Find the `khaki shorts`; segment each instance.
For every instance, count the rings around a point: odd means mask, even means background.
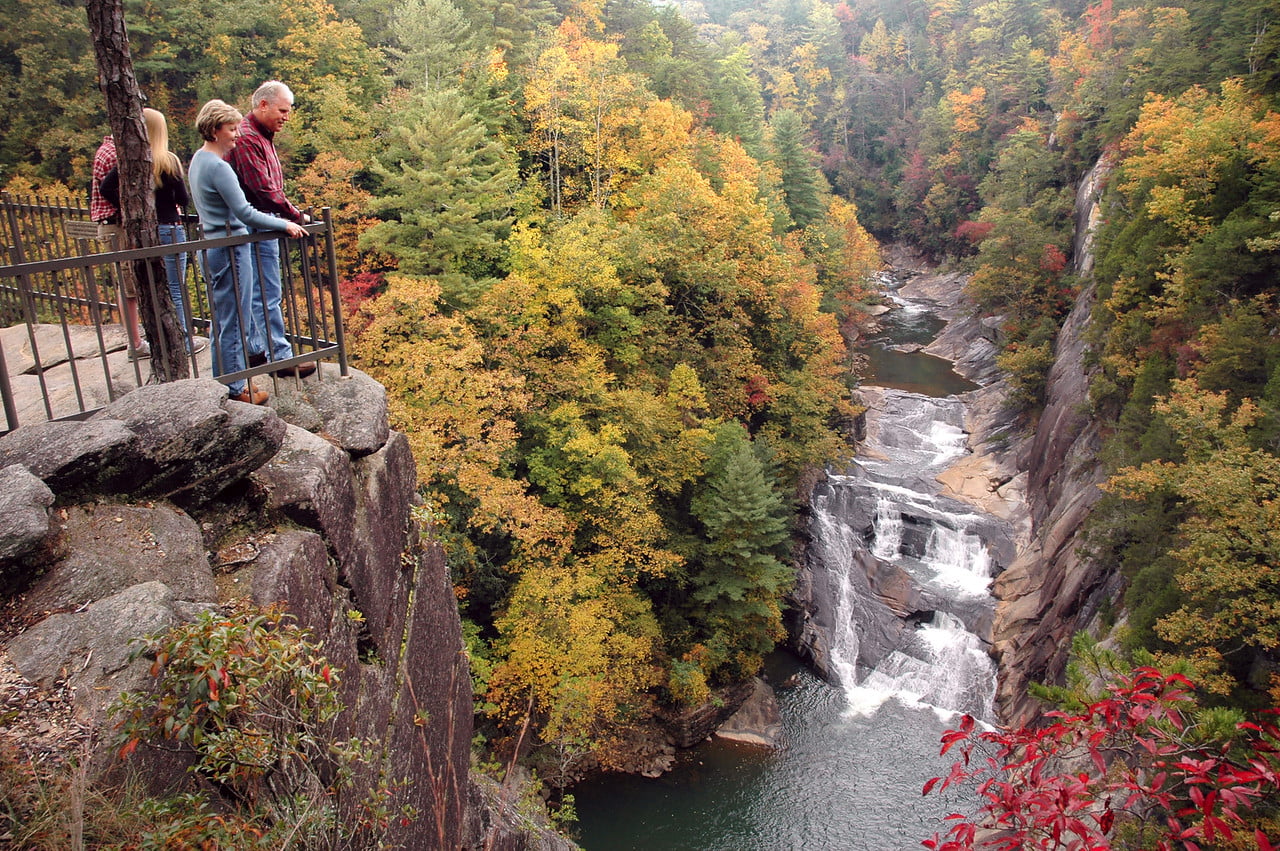
[[[122,250],[125,246],[125,236],[121,226],[104,222],[98,222],[98,237],[99,241],[106,243],[107,250]],[[120,284],[123,294],[127,298],[137,298],[137,292],[133,270],[127,264],[120,267]]]

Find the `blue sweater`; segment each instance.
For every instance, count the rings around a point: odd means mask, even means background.
[[[188,172],[192,198],[200,219],[204,236],[212,238],[228,235],[228,225],[232,235],[246,234],[249,227],[264,230],[285,230],[288,223],[283,219],[258,211],[249,204],[231,166],[215,154],[199,149],[193,157]]]

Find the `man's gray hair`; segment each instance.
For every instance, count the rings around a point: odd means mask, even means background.
[[[294,99],[294,95],[287,85],[277,80],[269,80],[260,85],[258,89],[253,93],[251,108],[255,108],[264,101],[272,103],[281,97],[292,103]]]

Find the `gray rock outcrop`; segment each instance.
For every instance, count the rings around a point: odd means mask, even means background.
[[[770,748],[777,748],[781,742],[782,728],[782,718],[777,698],[772,688],[761,679],[755,678],[752,683],[752,690],[748,698],[738,710],[715,731],[717,736],[728,740]]]
[[[1072,635],[1093,623],[1103,599],[1113,594],[1121,580],[1080,556],[1080,536],[1085,519],[1101,494],[1097,486],[1105,474],[1096,460],[1102,442],[1099,427],[1087,413],[1089,376],[1085,334],[1095,299],[1093,285],[1083,289],[1057,338],[1054,363],[1048,376],[1046,402],[1030,445],[1026,447],[1019,465],[1028,472],[1028,496],[1034,528],[1031,544],[997,580],[995,590],[1001,602],[997,609],[994,641],[1001,668],[996,701],[1002,719],[1015,724],[1029,722],[1041,709],[1026,691],[1030,681],[1059,682],[1069,656]],[[1104,157],[1082,181],[1077,196],[1076,273],[1086,276],[1092,267],[1092,225],[1098,220],[1096,197],[1110,166]]]
[[[0,559],[0,565],[28,555],[44,541],[49,531],[49,508],[54,500],[53,492],[37,477],[24,467],[14,464],[0,469],[0,519]]]
[[[285,606],[322,646],[339,676],[345,707],[333,736],[370,738],[385,762],[370,767],[368,777],[411,778],[398,801],[417,810],[414,820],[393,822],[384,841],[396,846],[426,849],[572,847],[497,813],[468,812],[488,800],[469,775],[472,710],[471,683],[453,591],[441,549],[412,518],[417,472],[405,437],[388,429],[385,391],[365,375],[343,378],[325,369],[308,382],[280,382],[269,408],[231,402],[218,382],[197,380],[146,386],[108,405],[87,421],[34,424],[0,436],[0,474],[5,510],[0,511],[0,572],[22,594],[15,616],[30,626],[7,643],[8,658],[28,680],[69,684],[80,720],[100,725],[108,703],[122,691],[146,686],[149,661],[129,662],[130,643],[235,597]],[[171,791],[183,782],[182,764],[144,763],[153,787]],[[493,835],[468,833],[479,824]]]

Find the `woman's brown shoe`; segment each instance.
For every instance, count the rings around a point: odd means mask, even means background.
[[[245,391],[237,395],[231,395],[229,399],[248,404],[265,405],[269,399],[269,394],[265,391],[260,391],[255,389],[251,383],[247,383]]]
[[[316,371],[318,365],[314,362],[305,362],[292,366],[284,367],[274,371],[272,374],[278,377],[288,377],[295,376],[299,378],[304,378]]]

